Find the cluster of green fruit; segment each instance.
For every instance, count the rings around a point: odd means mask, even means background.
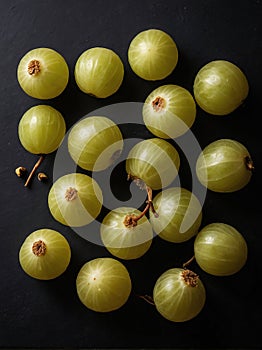
[[[115,258],[98,258],[87,262],[81,269],[76,279],[77,294],[84,305],[95,311],[106,312],[118,309],[127,301],[131,291],[131,282],[129,274],[123,263],[116,259],[137,259],[146,253],[151,245],[154,233],[171,243],[181,243],[194,237],[194,257],[201,268],[208,273],[218,276],[230,275],[239,271],[245,264],[247,257],[247,244],[242,235],[233,227],[224,223],[214,223],[200,229],[202,218],[202,207],[194,193],[184,188],[171,186],[179,172],[180,162],[179,153],[169,140],[185,134],[194,123],[196,116],[196,103],[208,113],[216,115],[227,115],[236,109],[247,96],[249,87],[246,77],[240,69],[231,62],[221,60],[208,63],[196,75],[193,88],[194,96],[183,87],[172,84],[160,86],[149,94],[144,102],[142,111],[144,123],[152,134],[152,138],[138,142],[130,151],[126,160],[126,172],[129,178],[147,192],[146,206],[142,212],[135,208],[121,207],[111,210],[104,218],[100,226],[100,233],[103,244]],[[117,161],[123,149],[124,140],[118,125],[108,117],[94,115],[80,120],[71,129],[68,136],[68,151],[72,159],[80,168],[93,172],[105,170]],[[218,192],[233,192],[242,189],[250,180],[254,166],[247,148],[235,140],[221,139],[211,143],[200,153],[195,166],[198,179],[207,189]],[[88,225],[100,214],[103,202],[102,189],[94,178],[83,173],[71,173],[60,177],[52,184],[48,197],[48,207],[55,220],[72,228]],[[198,275],[186,268],[171,268],[157,279],[153,292],[153,302],[160,314],[171,321],[180,322],[190,320],[202,310],[206,297],[205,288]],[[50,48],[40,48],[29,51],[20,61],[17,71],[18,81],[21,87],[28,95],[40,99],[51,99],[61,94],[67,86],[69,75],[67,63],[60,54]],[[69,265],[71,254],[70,246],[63,235],[51,229],[40,229],[28,235],[21,247],[19,255],[20,264],[25,272],[34,278],[47,280],[60,276]],[[40,157],[26,180],[25,187],[29,184],[46,155],[57,150],[65,137],[66,123],[60,112],[48,105],[38,105],[29,109],[21,118],[18,128],[19,139],[26,150]],[[131,41],[128,51],[128,60],[133,71],[141,78],[148,80],[161,80],[171,74],[178,62],[178,51],[174,40],[166,33],[160,30],[151,29],[140,33]],[[105,98],[116,92],[121,86],[124,73],[122,61],[116,53],[106,48],[97,47],[86,50],[78,59],[75,66],[75,80],[81,91],[98,98]],[[19,167],[16,174],[21,175],[25,168]],[[160,191],[153,199],[153,190]]]

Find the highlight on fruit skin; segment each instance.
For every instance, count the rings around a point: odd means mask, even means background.
[[[104,116],[88,116],[77,122],[71,129],[68,136],[68,150],[71,157],[77,165],[86,170],[95,171],[101,171],[106,169],[116,162],[122,152],[124,143],[122,134],[117,124],[109,118]]]
[[[156,218],[151,211],[150,213],[150,222],[156,234],[161,238],[167,241],[175,243],[179,243],[187,241],[197,234],[202,221],[202,207],[197,197],[190,191],[184,188],[178,187],[170,187],[163,190],[156,195],[153,199],[153,206],[158,215]]]
[[[227,224],[218,222],[216,223],[209,224],[202,228],[195,238],[194,247],[194,252],[196,261],[201,268],[201,269],[210,274],[217,276],[227,276],[232,275],[240,271],[246,263],[248,254],[248,249],[247,244],[242,234],[232,226]]]
[[[203,110],[212,115],[219,115],[221,116],[229,114],[238,108],[244,101],[247,97],[249,92],[249,84],[245,75],[239,67],[233,63],[225,60],[215,60],[208,63],[201,68],[196,75],[193,86],[194,96],[197,103]]]
[[[199,155],[196,164],[196,172],[198,179],[202,185],[215,192],[234,192],[242,189],[250,182],[254,169],[254,165],[250,154],[246,147],[238,141],[230,139],[219,139],[208,144]]]
[[[178,137],[186,133],[193,124],[196,117],[196,106],[194,98],[188,90],[180,86],[172,84],[166,84],[154,89],[147,97],[144,103],[142,112],[145,125],[155,136],[166,139]]]
[[[124,77],[124,67],[121,59],[113,50],[103,47],[94,47],[84,51],[78,58],[76,62],[74,72],[75,80],[80,90],[85,93],[98,98],[106,98],[117,92],[121,85]]]
[[[57,231],[47,228],[43,228],[35,231],[28,235],[22,244],[19,251],[19,261],[20,265],[26,274],[36,279],[43,280],[50,280],[58,277],[66,270],[70,262],[71,256],[71,249],[69,243],[63,235]]]
[[[69,69],[67,63],[62,55],[55,50],[50,48],[40,47],[41,48],[36,48],[29,51],[21,58],[17,68],[17,75],[18,83],[25,93],[34,98],[43,99],[52,99],[60,95],[65,89],[69,80]]]
[[[202,310],[205,304],[206,298],[206,293],[204,285],[198,275],[191,270],[179,268],[171,268],[163,273],[157,280],[154,286],[153,293],[153,300],[157,310],[163,317],[172,322],[183,322],[188,321],[196,317]]]
[[[154,81],[161,80],[170,75],[177,65],[178,59],[178,51],[176,43],[170,35],[162,30],[156,29],[149,29],[139,32],[131,41],[128,50],[128,61],[133,72],[141,78],[147,80]]]
[[[139,210],[129,207],[119,207],[109,212],[104,218],[100,227],[100,233],[102,241],[107,250],[113,255],[118,258],[127,260],[136,259],[144,255],[149,249],[151,245],[153,237],[153,230],[146,216]]]
[[[77,294],[80,300],[87,308],[97,312],[110,312],[118,309],[126,303],[130,295],[132,286],[131,279],[128,271],[122,263],[114,258],[103,257],[101,258],[96,258],[87,262],[83,265],[78,273],[76,280],[76,286]]]
[[[96,219],[100,212],[102,207],[103,199],[102,191],[98,183],[91,177],[85,174],[77,173],[71,173],[62,176],[55,181],[49,190],[48,199],[48,205],[50,212],[55,220],[67,226],[74,227],[79,227],[87,225]]]

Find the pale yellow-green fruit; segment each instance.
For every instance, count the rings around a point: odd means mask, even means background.
[[[94,179],[87,175],[79,173],[72,173],[59,177],[53,184],[50,189],[48,196],[48,207],[53,217],[59,222],[65,225],[73,227],[78,227],[86,225],[94,221],[101,211],[103,199],[101,188]]]
[[[138,142],[130,151],[126,160],[126,171],[133,179],[140,179],[149,187],[154,190],[157,190],[166,187],[171,184],[178,174],[180,163],[180,157],[175,147],[165,140],[157,138],[153,138]]]
[[[25,112],[20,120],[18,127],[18,135],[21,143],[24,148],[28,151],[34,154],[48,154],[54,152],[59,147],[62,142],[65,135],[66,130],[66,126],[65,121],[62,115],[59,111],[52,107],[48,105],[37,105],[32,107]]]
[[[153,237],[153,233],[152,228],[146,216],[141,217],[138,221],[127,219],[131,217],[138,218],[142,213],[138,209],[127,207],[120,207],[109,212],[105,217],[100,227],[101,238],[104,245],[111,254],[119,258],[128,260],[131,259],[137,259],[146,253],[149,249],[151,245]]]
[[[158,87],[149,94],[144,103],[142,112],[143,114],[143,119],[146,126],[155,136],[166,139],[171,138],[175,138],[180,136],[187,132],[189,128],[193,125],[196,115],[196,105],[193,97],[189,91],[180,86],[172,84],[169,84]]]
[[[245,264],[247,259],[248,249],[247,244],[244,238],[235,228],[230,225],[222,223],[212,223],[201,229],[195,239],[194,246],[195,259],[198,264],[205,272],[218,276],[226,276],[234,274],[241,270],[241,269]]]
[[[65,89],[68,83],[69,77],[69,68],[63,56],[56,51],[50,48],[40,47],[41,48],[36,48],[29,51],[21,58],[17,68],[17,78],[21,88],[23,89],[25,93],[32,97],[40,99],[51,99],[60,95]]]
[[[163,239],[170,242],[177,243],[185,242],[197,234],[202,220],[202,207],[197,197],[191,192],[183,188],[177,187],[172,187],[163,190],[156,195],[153,200],[154,208],[158,215],[156,218],[150,210],[150,222],[155,232]]]
[[[138,33],[131,41],[128,50],[128,60],[131,67],[135,74],[144,79],[154,81],[163,79],[170,75],[177,65],[178,59],[178,51],[176,43],[170,35],[163,31],[158,29],[150,29]]]
[[[87,308],[97,312],[110,312],[120,308],[126,303],[130,295],[132,286],[129,272],[123,264],[117,260],[112,258],[98,258],[91,260],[84,264],[77,275],[76,284],[77,293],[80,300]]]
[[[249,86],[246,76],[240,68],[231,62],[224,60],[216,60],[208,63],[201,68],[196,75],[193,86],[194,96],[197,103],[204,111],[213,115],[227,115],[239,107],[248,96]]]
[[[202,185],[215,192],[232,192],[237,191],[245,187],[250,182],[254,165],[249,152],[245,146],[236,140],[226,139],[219,139],[206,146],[200,154],[197,160],[196,167],[196,173],[198,178]]]
[[[22,244],[19,253],[19,261],[22,268],[28,275],[34,278],[42,280],[48,280],[53,279],[61,275],[67,268],[70,262],[71,256],[71,250],[68,242],[62,234],[54,230],[45,228],[37,230],[28,235]]]
[[[122,151],[124,145],[122,134],[118,126],[109,118],[101,116],[90,116],[80,120],[74,125],[70,131],[68,137],[68,151],[75,163],[85,170],[96,171],[104,170],[111,166],[118,158]]]
[[[205,287],[199,277],[193,272],[189,270],[178,268],[172,268],[163,273],[156,281],[153,291],[153,298],[157,311],[165,318],[173,322],[183,322],[191,320],[199,314],[205,305],[206,295]]]
[[[80,90],[87,94],[92,95],[98,98],[105,98],[114,94],[121,86],[124,76],[124,67],[121,59],[113,50],[102,47],[93,47],[83,52],[76,61],[74,73],[75,80]]]

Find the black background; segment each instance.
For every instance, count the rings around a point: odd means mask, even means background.
[[[177,0],[169,1],[143,0],[139,1],[74,0],[14,1],[0,0],[0,92],[0,107],[1,129],[0,145],[1,163],[1,189],[0,252],[1,256],[0,313],[0,346],[4,348],[10,347],[53,348],[150,348],[261,348],[261,289],[257,286],[261,275],[261,206],[260,202],[261,132],[258,124],[261,118],[262,5],[260,0],[235,1],[231,0]],[[14,170],[19,164],[31,169],[37,157],[25,151],[19,142],[17,135],[18,122],[25,111],[33,105],[45,103],[57,108],[64,116],[68,129],[83,116],[98,108],[117,102],[142,102],[153,89],[165,83],[179,84],[192,92],[194,76],[202,65],[214,59],[225,59],[235,63],[244,71],[249,81],[250,90],[246,103],[230,115],[223,117],[210,116],[198,108],[197,117],[192,129],[202,148],[217,138],[232,138],[241,142],[249,149],[255,164],[255,171],[250,183],[243,190],[229,194],[221,194],[208,192],[203,210],[203,225],[217,221],[228,223],[238,229],[246,239],[249,249],[249,257],[246,265],[240,272],[232,276],[220,278],[206,274],[193,262],[191,268],[200,275],[207,292],[206,305],[197,318],[182,324],[171,323],[159,315],[154,307],[140,299],[135,294],[151,294],[155,282],[159,275],[170,267],[179,266],[192,255],[192,240],[181,245],[171,244],[156,237],[149,251],[142,257],[134,261],[123,262],[130,272],[134,291],[125,305],[115,312],[104,314],[95,313],[85,308],[78,299],[75,287],[75,278],[82,265],[90,259],[110,255],[105,248],[88,242],[68,228],[53,220],[47,206],[47,195],[52,182],[52,172],[55,153],[47,156],[41,168],[50,178],[46,184],[41,183],[35,178],[30,188],[24,188],[22,180],[16,177]],[[42,101],[27,96],[18,85],[16,71],[19,61],[26,52],[37,47],[50,47],[61,53],[67,61],[70,71],[70,81],[64,92],[54,100]],[[72,257],[69,267],[63,275],[52,281],[38,281],[27,276],[19,266],[18,255],[20,246],[27,235],[33,231],[43,227],[49,227],[60,231],[69,241],[72,251]],[[127,60],[127,51],[130,41],[138,32],[150,28],[157,28],[168,32],[176,41],[179,51],[179,62],[173,73],[163,81],[150,82],[140,79],[131,70]],[[104,46],[112,49],[120,55],[125,67],[125,75],[123,83],[118,92],[103,101],[84,94],[77,88],[73,74],[75,61],[83,51],[94,46]],[[115,171],[115,176],[122,176],[121,171]]]

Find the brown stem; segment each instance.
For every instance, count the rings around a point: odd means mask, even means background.
[[[138,220],[139,220],[147,213],[149,209],[151,209],[155,217],[158,217],[158,215],[155,210],[153,205],[152,198],[152,190],[150,187],[146,186],[145,188],[147,192],[147,196],[148,198],[146,202],[147,204],[144,210],[138,215],[133,214],[129,215],[126,216],[124,220],[124,225],[127,227],[135,227],[137,224]]]
[[[37,162],[35,164],[28,177],[26,181],[24,186],[27,187],[29,184],[34,174],[43,161],[44,159],[44,155],[41,155]]]
[[[183,264],[183,268],[186,268],[195,258],[194,254],[190,259]]]
[[[135,216],[134,221],[136,222],[140,219],[146,214],[150,207],[150,204],[148,203],[144,210],[140,213],[140,215]]]
[[[245,164],[248,170],[251,170],[249,171],[254,172],[254,164],[250,156],[246,156],[245,159]]]
[[[147,195],[148,199],[147,202],[150,203],[152,202],[152,189],[150,187],[146,186]]]
[[[159,216],[155,210],[152,199],[152,189],[150,187],[146,186],[146,187],[148,198],[147,202],[150,206],[150,208],[152,212],[156,218],[159,217]]]
[[[144,300],[148,303],[154,306],[155,306],[155,305],[154,301],[152,297],[148,295],[135,295],[138,297]]]
[[[149,209],[150,208],[150,204],[148,203],[144,210],[138,215],[133,214],[129,215],[126,215],[125,219],[124,220],[124,225],[127,227],[135,227],[137,224],[138,220],[140,220],[146,213]]]

